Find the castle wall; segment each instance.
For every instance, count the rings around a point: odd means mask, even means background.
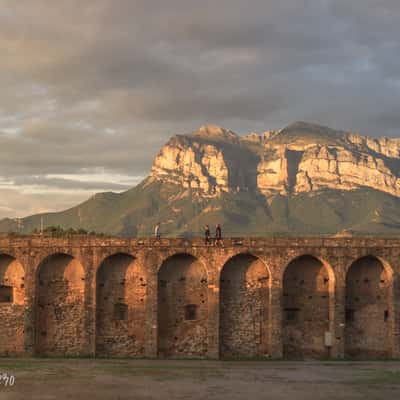
[[[119,356],[144,357],[145,335],[144,325],[146,305],[146,282],[145,275],[140,265],[133,256],[126,254],[116,254],[106,258],[102,263],[97,273],[96,286],[96,355],[105,356]]]
[[[391,352],[390,345],[390,328],[392,320],[390,309],[390,298],[391,284],[390,273],[386,271],[382,263],[376,258],[372,256],[368,256],[355,261],[350,267],[347,273],[346,284],[346,324],[345,351],[347,356],[352,357],[366,358],[370,357],[375,358],[385,358],[389,356]]]
[[[260,259],[248,254],[241,254],[234,257],[225,264],[222,271],[220,281],[220,353],[221,357],[253,357],[269,354],[268,333],[270,278],[269,270]]]
[[[0,354],[84,355],[175,358],[262,357],[306,358],[337,357],[376,358],[400,358],[400,239],[364,238],[249,238],[224,239],[224,247],[205,246],[201,239],[130,239],[77,236],[63,239],[34,236],[30,237],[10,237],[0,237]]]
[[[11,256],[4,255],[0,255],[0,319],[1,323],[0,348],[3,354],[22,354],[24,351],[24,325],[25,309],[24,305],[25,297],[25,273],[21,264]]]
[[[283,320],[282,324],[283,334],[283,356],[288,357],[307,357],[316,358],[329,356],[329,347],[325,346],[325,332],[330,332],[330,305],[333,301],[334,281],[334,275],[330,273],[329,267],[325,265],[315,257],[304,255],[290,262],[285,271],[283,282]]]
[[[37,298],[34,311],[36,315],[35,334],[35,350],[38,355],[81,355],[84,335],[84,319],[85,315],[84,292],[84,271],[80,262],[68,254],[55,254],[48,257],[40,264],[36,282],[36,292]]]
[[[207,353],[207,347],[208,339],[207,335],[208,295],[207,271],[199,260],[189,254],[177,254],[167,259],[162,265],[158,275],[158,320],[158,356],[165,358],[182,358],[205,357]]]

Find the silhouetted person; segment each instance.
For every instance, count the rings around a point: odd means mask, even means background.
[[[155,226],[154,232],[154,236],[157,238],[160,238],[160,223],[158,222]]]
[[[211,237],[209,225],[205,225],[205,229],[204,233],[205,239],[205,245],[211,245]]]
[[[215,244],[217,245],[221,245],[223,246],[222,236],[222,232],[220,224],[218,224],[216,225],[215,240]]]

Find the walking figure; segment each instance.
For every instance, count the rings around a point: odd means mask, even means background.
[[[205,245],[211,245],[211,238],[209,225],[205,225],[205,229],[204,233],[205,237]]]
[[[220,224],[217,224],[216,226],[215,241],[215,245],[218,245],[223,246],[222,236],[222,232]]]
[[[160,222],[158,222],[155,226],[154,232],[154,236],[157,238],[160,238]]]

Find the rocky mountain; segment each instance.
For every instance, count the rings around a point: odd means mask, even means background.
[[[168,235],[199,235],[205,223],[213,224],[218,221],[223,224],[225,233],[229,235],[308,234],[400,234],[400,138],[372,138],[303,122],[297,122],[279,131],[269,131],[241,136],[218,126],[205,126],[192,133],[173,136],[156,157],[148,177],[136,187],[123,193],[101,193],[78,206],[63,212],[44,215],[45,224],[94,230],[112,234],[142,236],[151,234],[152,228],[157,221],[161,222],[163,232]],[[39,225],[40,216],[36,215],[23,219],[24,229],[26,233]],[[2,220],[0,230],[5,231],[16,230],[13,220]]]

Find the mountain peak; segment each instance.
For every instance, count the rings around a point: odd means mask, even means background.
[[[295,122],[282,129],[280,132],[286,133],[296,131],[300,132],[303,134],[316,134],[314,133],[320,134],[324,136],[340,136],[346,133],[345,132],[333,129],[326,126],[315,123],[302,121],[295,121]]]
[[[280,130],[273,138],[273,140],[279,143],[284,143],[288,144],[299,143],[330,144],[332,145],[337,144],[342,144],[348,133],[314,123],[312,123],[301,121],[297,121]]]
[[[330,129],[330,128],[324,125],[319,124],[319,123],[303,121],[301,120],[297,120],[299,121],[295,121],[287,126],[285,129],[291,128],[295,128],[314,129]]]
[[[198,131],[192,132],[192,136],[197,136],[214,139],[232,140],[236,140],[238,139],[238,135],[231,131],[219,126],[215,125],[205,125],[200,127]]]

